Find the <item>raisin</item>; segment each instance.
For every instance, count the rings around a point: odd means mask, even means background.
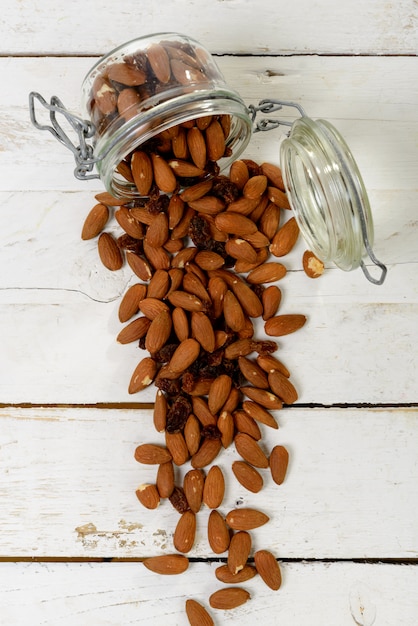
[[[260,175],[262,172],[261,167],[254,161],[250,159],[243,159],[243,161],[246,165],[248,169],[251,178],[253,176]]]
[[[252,288],[253,291],[261,301],[262,298],[262,295],[265,289],[265,287],[261,284],[257,285],[253,285]]]
[[[180,379],[174,379],[174,380],[163,378],[157,378],[154,383],[159,389],[163,391],[169,396],[174,396],[178,395],[181,391],[181,384]]]
[[[217,426],[212,424],[211,424],[204,426],[201,432],[201,435],[203,439],[211,439],[209,440],[221,439],[222,435]]]
[[[145,350],[145,342],[146,336],[139,338],[138,346],[141,350]]]
[[[223,200],[228,204],[238,199],[240,192],[237,186],[231,181],[226,177],[220,177],[215,180],[211,190],[211,194]]]
[[[147,202],[146,207],[149,213],[153,215],[166,211],[168,207],[170,199],[168,195],[163,194],[156,197],[151,196],[149,201]]]
[[[190,509],[187,499],[184,492],[182,488],[175,486],[171,496],[169,496],[169,500],[175,509],[181,514],[185,513],[186,511]]]
[[[124,249],[139,255],[143,254],[143,244],[141,240],[134,238],[127,234],[125,234],[120,236],[117,240],[117,244],[120,249]]]
[[[252,341],[251,346],[254,351],[258,352],[259,355],[267,355],[277,350],[277,343],[273,341]]]
[[[164,345],[157,353],[152,356],[156,362],[161,364],[169,362],[174,352],[179,344],[177,343],[170,343]]]
[[[183,396],[179,395],[180,396],[175,397],[173,402],[167,413],[167,419],[166,428],[167,432],[172,433],[180,432],[183,428],[189,416],[192,411],[192,407],[190,402]]]
[[[202,249],[210,249],[210,246],[213,242],[211,235],[210,228],[208,223],[203,217],[196,215],[191,219],[189,229],[189,235],[193,242],[196,247]]]

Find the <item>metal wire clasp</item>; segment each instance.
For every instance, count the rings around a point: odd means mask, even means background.
[[[83,180],[87,180],[99,178],[99,174],[89,174],[93,169],[94,165],[101,159],[93,156],[94,149],[86,140],[92,138],[95,133],[95,127],[90,121],[84,120],[66,109],[63,104],[57,96],[52,96],[49,104],[38,92],[31,92],[29,95],[29,108],[31,121],[37,129],[50,131],[55,138],[73,153],[76,163],[74,174],[77,179]],[[48,110],[50,115],[51,125],[40,124],[36,118],[35,107],[35,100],[37,100]],[[79,141],[79,146],[75,145],[57,121],[56,114],[61,113],[75,132]]]
[[[257,107],[253,105],[249,105],[248,107],[252,121],[254,125],[253,132],[266,131],[272,130],[281,126],[291,127],[294,122],[281,119],[264,118],[256,122],[256,117],[258,113],[268,114],[277,111],[281,110],[285,107],[295,108],[300,113],[301,117],[306,117],[305,111],[299,104],[294,102],[271,99],[264,99],[259,102]]]

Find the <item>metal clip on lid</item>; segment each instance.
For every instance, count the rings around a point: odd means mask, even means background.
[[[332,159],[326,164],[329,175],[336,169],[336,174],[333,181],[337,188],[332,190],[337,201],[335,206],[327,200],[333,195],[324,196],[325,208],[318,200],[320,193],[312,193],[308,202],[301,200],[303,193],[297,193],[297,198],[292,197],[291,185],[287,180],[286,166],[283,170],[283,176],[291,204],[302,230],[304,219],[301,219],[301,214],[316,216],[320,213],[326,221],[327,216],[333,221],[333,210],[341,210],[342,205],[346,210],[347,223],[355,222],[351,233],[346,236],[356,238],[356,230],[360,231],[363,246],[373,264],[381,269],[380,277],[375,278],[371,275],[362,259],[357,262],[367,279],[374,284],[380,285],[384,282],[388,268],[376,258],[372,249],[373,227],[368,197],[360,173],[348,147],[339,133],[332,125],[323,120],[314,121],[307,117],[303,109],[299,104],[287,101],[267,99],[259,102],[257,107],[250,105],[249,110],[254,127],[253,132],[266,131],[282,126],[292,127],[284,141],[289,153],[293,150],[293,155],[299,156],[296,140],[292,140],[292,134],[297,125],[304,125],[303,133],[312,133],[314,148],[318,147],[318,156],[331,155]],[[257,113],[268,114],[283,109],[283,107],[290,107],[297,110],[301,117],[293,122],[281,119],[264,118],[256,122]],[[340,231],[333,235],[337,239],[344,237],[344,233]],[[314,161],[316,156],[312,151],[308,157]],[[305,146],[300,146],[302,154]],[[301,180],[301,186],[306,181]],[[323,154],[319,153],[323,148]]]
[[[77,179],[84,180],[96,179],[100,176],[96,174],[87,174],[92,171],[94,166],[100,159],[94,158],[93,155],[94,150],[92,146],[87,143],[86,139],[92,138],[95,133],[95,127],[91,122],[82,119],[76,115],[68,111],[57,96],[52,96],[49,104],[38,92],[31,92],[29,95],[29,107],[31,120],[35,127],[40,130],[47,130],[52,133],[55,138],[73,153],[77,165],[73,173]],[[50,112],[51,126],[40,124],[36,118],[35,109],[35,98]],[[79,140],[79,146],[75,145],[63,129],[59,124],[56,118],[57,113],[62,114],[75,132]]]

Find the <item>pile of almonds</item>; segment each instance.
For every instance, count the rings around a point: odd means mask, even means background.
[[[180,514],[172,541],[177,553],[145,559],[144,566],[160,574],[181,574],[190,565],[186,555],[194,545],[198,514],[203,503],[211,510],[207,530],[209,546],[216,555],[227,553],[227,562],[216,569],[216,579],[228,585],[209,596],[209,605],[216,609],[232,609],[246,602],[251,595],[240,584],[258,574],[272,590],[278,590],[282,580],[277,559],[266,549],[253,553],[254,566],[248,563],[252,544],[250,532],[270,521],[264,512],[247,507],[220,513],[226,483],[220,467],[213,463],[222,450],[233,444],[240,458],[231,465],[238,483],[254,494],[261,490],[264,482],[261,470],[269,468],[273,481],[279,485],[285,480],[289,456],[285,447],[277,444],[267,455],[261,443],[263,426],[278,429],[277,421],[270,412],[296,402],[298,395],[286,366],[273,355],[278,346],[275,341],[255,338],[253,319],[262,318],[266,335],[275,338],[298,331],[307,320],[303,314],[278,313],[282,294],[276,283],[286,275],[286,266],[279,261],[295,246],[299,232],[295,217],[289,217],[289,206],[279,168],[267,163],[259,165],[247,158],[233,162],[228,176],[208,175],[207,163],[188,186],[166,184],[173,163],[143,149],[130,156],[130,172],[140,191],[150,195],[135,201],[114,199],[106,192],[96,195],[97,203],[86,218],[82,233],[83,240],[98,237],[99,258],[109,270],[120,270],[125,260],[140,281],[129,287],[119,305],[119,320],[125,324],[116,339],[123,344],[135,342],[148,354],[139,361],[129,383],[129,394],[137,393],[153,383],[157,388],[153,416],[156,431],[164,435],[164,444],[140,444],[134,452],[137,462],[158,467],[154,484],[140,485],[135,494],[147,509],[154,509],[166,498]],[[194,600],[186,601],[186,612],[191,625],[210,625],[214,622],[204,607]],[[322,274],[321,262],[308,250],[303,259],[304,269],[311,278]],[[106,228],[111,212],[123,231],[117,239]],[[175,468],[191,462],[182,482],[176,485]]]

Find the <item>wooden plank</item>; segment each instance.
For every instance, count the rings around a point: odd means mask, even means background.
[[[141,557],[172,552],[172,535],[179,516],[168,502],[162,502],[158,510],[145,510],[136,499],[135,491],[140,484],[155,481],[156,467],[139,465],[133,457],[136,446],[145,442],[163,443],[163,436],[154,432],[151,411],[76,408],[2,408],[0,415],[0,496],[2,503],[2,531],[0,539],[0,554],[7,557]],[[268,470],[261,470],[266,486],[256,495],[241,488],[231,473],[231,463],[239,457],[232,446],[216,459],[226,476],[226,497],[219,511],[224,514],[236,507],[254,507],[270,515],[270,522],[252,533],[256,549],[268,548],[281,558],[417,558],[418,539],[416,482],[418,478],[416,459],[418,424],[416,409],[310,410],[293,408],[276,413],[281,428],[277,431],[263,429],[263,447],[267,453],[278,443],[289,448],[291,459],[286,482],[279,487],[272,482]],[[198,527],[195,545],[189,557],[214,557],[207,544],[206,529],[208,511],[205,506],[198,515]],[[188,465],[176,469],[176,482],[180,483]]]
[[[372,0],[366,3],[358,0],[336,6],[331,0],[318,0],[314,8],[304,0],[297,0],[291,4],[279,4],[273,0],[265,1],[262,8],[253,0],[235,0],[231,2],[208,1],[203,4],[190,4],[186,0],[140,5],[132,0],[126,0],[123,6],[104,0],[99,7],[94,3],[87,4],[79,0],[69,4],[62,0],[58,0],[51,6],[36,9],[28,2],[10,3],[4,7],[3,18],[2,54],[25,53],[38,54],[65,53],[92,54],[102,53],[133,38],[151,33],[173,30],[193,36],[215,52],[264,54],[273,53],[297,53],[302,50],[307,53],[381,53],[415,54],[417,50],[417,12],[415,3],[410,0],[399,0],[396,5]]]
[[[167,579],[149,572],[139,563],[70,563],[0,563],[0,600],[2,607],[2,618],[5,624],[26,624],[29,616],[31,624],[49,626],[59,622],[63,626],[76,626],[135,624],[179,626],[188,624],[184,608],[185,600],[192,597],[207,607],[217,624],[238,623],[244,626],[260,621],[269,626],[279,623],[283,626],[310,626],[324,624],[378,626],[415,626],[418,612],[417,594],[418,568],[411,565],[340,563],[282,563],[283,584],[279,591],[273,592],[257,577],[242,585],[251,592],[251,600],[241,607],[228,612],[209,609],[208,596],[221,586],[215,580],[214,571],[218,564],[192,563],[185,574]]]
[[[247,104],[256,104],[263,98],[285,99],[300,102],[311,117],[329,119],[342,132],[357,159],[367,186],[371,190],[409,190],[416,199],[416,172],[418,164],[416,145],[418,138],[418,89],[416,80],[418,59],[412,57],[404,58],[359,57],[355,58],[300,56],[281,58],[225,57],[218,58],[219,65],[229,85],[238,91]],[[38,91],[47,99],[57,94],[70,110],[81,113],[80,91],[83,78],[96,59],[90,58],[0,58],[0,71],[3,78],[4,88],[0,94],[0,107],[2,111],[0,122],[0,166],[3,174],[0,183],[0,191],[60,189],[58,190],[101,190],[100,182],[79,182],[73,177],[74,161],[71,153],[58,143],[49,133],[38,131],[30,122],[27,104],[29,91]],[[278,162],[280,141],[284,135],[285,130],[254,134],[246,153],[247,157]],[[48,119],[39,109],[38,116],[46,124]],[[290,111],[285,111],[282,117],[289,119]]]

